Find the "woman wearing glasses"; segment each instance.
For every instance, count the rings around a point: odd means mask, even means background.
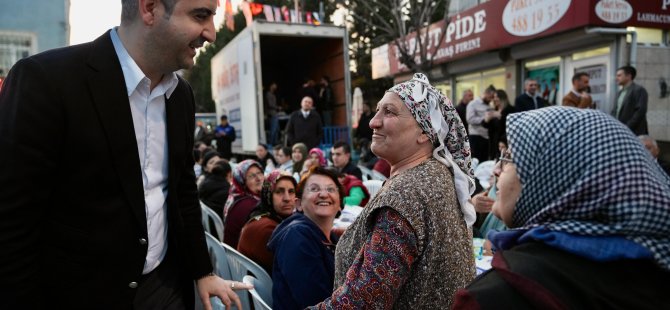
[[[343,187],[339,184],[336,176],[330,171],[322,167],[314,167],[303,176],[298,186],[297,194],[299,198],[297,206],[298,212],[285,220],[276,228],[268,244],[268,249],[274,253],[273,277],[273,309],[301,309],[319,302],[331,294],[333,287],[334,265],[334,249],[337,242],[337,236],[331,232],[335,218],[342,208]]]
[[[497,251],[493,259],[493,269],[482,275],[467,288],[458,293],[454,307],[460,309],[670,309],[667,293],[670,287],[670,180],[629,129],[610,116],[598,111],[559,107],[552,107],[509,115],[507,132],[510,149],[502,158],[498,172],[498,192],[493,212],[513,230],[490,234],[492,242]]]
[[[224,238],[223,242],[237,249],[240,233],[251,212],[260,200],[260,194],[264,177],[261,164],[253,160],[245,160],[237,164],[233,174],[233,186],[224,207]]]
[[[373,131],[371,150],[379,157],[389,161],[392,175],[340,239],[336,253],[335,289],[329,298],[313,308],[393,309],[442,309],[451,305],[453,294],[473,279],[475,274],[471,226],[475,219],[475,210],[468,201],[474,188],[467,134],[456,111],[447,98],[431,85],[423,74],[415,74],[412,80],[397,85],[388,90],[377,106],[377,112],[369,124]]]

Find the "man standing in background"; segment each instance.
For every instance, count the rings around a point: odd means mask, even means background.
[[[474,97],[473,93],[471,89],[466,89],[463,93],[462,99],[460,101],[456,107],[457,112],[463,123],[464,127],[468,130],[468,124],[466,115],[468,103],[472,101]]]
[[[646,114],[647,110],[648,96],[646,89],[638,84],[634,83],[636,75],[636,69],[631,66],[624,66],[617,69],[616,76],[617,83],[621,88],[617,95],[612,115],[628,127],[637,135],[644,135],[648,134]]]
[[[570,92],[563,97],[562,104],[564,106],[575,107],[584,109],[588,108],[592,108],[592,99],[590,95],[587,91],[589,87],[589,74],[585,72],[577,72],[572,78],[572,84],[573,86]]]
[[[220,118],[220,125],[217,126],[215,130],[215,135],[217,143],[217,150],[226,160],[230,160],[232,157],[232,142],[234,142],[236,138],[235,128],[229,124],[227,115],[222,115]]]
[[[542,108],[547,106],[547,102],[541,97],[537,90],[538,86],[537,80],[531,78],[527,78],[524,83],[524,93],[519,96],[515,99],[515,108],[516,112],[520,112]]]
[[[292,113],[289,119],[286,130],[288,146],[291,146],[300,142],[304,143],[307,147],[309,149],[319,146],[323,133],[323,127],[320,115],[315,111],[313,109],[313,98],[306,96],[301,99],[301,109]]]

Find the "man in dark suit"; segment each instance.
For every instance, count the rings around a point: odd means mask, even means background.
[[[0,309],[55,307],[69,309],[81,308],[112,309],[188,309],[194,306],[194,280],[202,302],[209,304],[209,296],[219,296],[227,306],[240,301],[232,289],[247,288],[243,283],[226,281],[214,275],[206,246],[193,170],[194,99],[190,86],[173,71],[192,67],[196,48],[215,39],[213,16],[217,6],[217,0],[123,0],[121,25],[89,43],[50,51],[20,60],[11,70],[0,94],[0,233]],[[81,145],[86,147],[86,156],[81,156]]]
[[[313,109],[314,99],[306,95],[301,101],[301,109],[293,112],[290,116],[286,129],[287,141],[288,145],[292,146],[297,143],[303,143],[310,149],[316,147],[318,147],[323,136],[323,127],[320,115]]]
[[[542,108],[548,106],[547,102],[543,99],[537,91],[538,85],[537,81],[531,78],[527,78],[524,82],[524,93],[519,96],[515,99],[515,112],[520,112]]]
[[[624,66],[616,70],[616,81],[622,88],[618,92],[612,113],[612,115],[628,127],[637,135],[641,135],[648,134],[648,130],[646,117],[648,96],[646,89],[634,82],[636,75],[636,69],[631,66]]]

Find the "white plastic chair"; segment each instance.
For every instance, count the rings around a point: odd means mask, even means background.
[[[203,202],[200,202],[201,208],[201,218],[202,224],[205,229],[205,231],[209,233],[218,237],[221,242],[223,239],[223,235],[224,229],[223,222],[220,216],[214,211],[210,208],[206,206]],[[213,228],[211,223],[213,223]]]
[[[204,232],[210,259],[214,268],[214,273],[225,279],[230,279],[231,274],[226,255],[226,251],[221,242],[208,232]],[[209,299],[213,310],[222,310],[226,309],[225,306],[218,297],[213,297]],[[200,300],[196,286],[195,291],[195,309],[204,309],[204,306]]]
[[[255,277],[259,281],[269,288],[269,295],[265,296],[261,295],[262,299],[272,305],[272,297],[271,293],[272,287],[272,279],[263,268],[253,261],[226,244],[222,244],[226,251],[226,255],[231,274],[231,280],[238,281],[243,281],[244,276],[248,275],[249,273]],[[238,291],[243,308],[248,310],[249,296],[246,291]]]
[[[367,189],[370,195],[370,200],[372,200],[382,187],[383,183],[383,181],[379,180],[365,180],[367,181],[363,181],[363,184]]]
[[[371,170],[366,167],[362,165],[357,165],[357,167],[361,170],[362,174],[362,181],[365,181],[373,179],[373,174]]]
[[[254,308],[256,310],[271,310],[271,307],[267,304],[273,302],[270,300],[264,300],[262,295],[271,296],[271,287],[267,287],[262,281],[259,281],[254,277],[250,275],[246,275],[243,279],[243,283],[253,285],[255,289],[248,290],[252,297]]]

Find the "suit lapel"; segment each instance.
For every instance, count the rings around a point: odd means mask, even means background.
[[[170,98],[166,100],[166,119],[168,150],[168,167],[169,172],[168,179],[170,181],[179,179],[180,166],[179,163],[184,163],[184,154],[186,139],[186,112],[184,109],[185,102],[190,102],[185,99],[186,94],[182,90],[181,81]],[[171,190],[177,187],[170,186]]]
[[[113,165],[118,174],[120,182],[139,226],[146,236],[146,216],[143,185],[136,138],[134,130],[131,111],[124,78],[120,63],[116,54],[108,32],[93,42],[92,52],[87,62],[91,70],[88,80],[92,99],[105,133],[113,159]]]

